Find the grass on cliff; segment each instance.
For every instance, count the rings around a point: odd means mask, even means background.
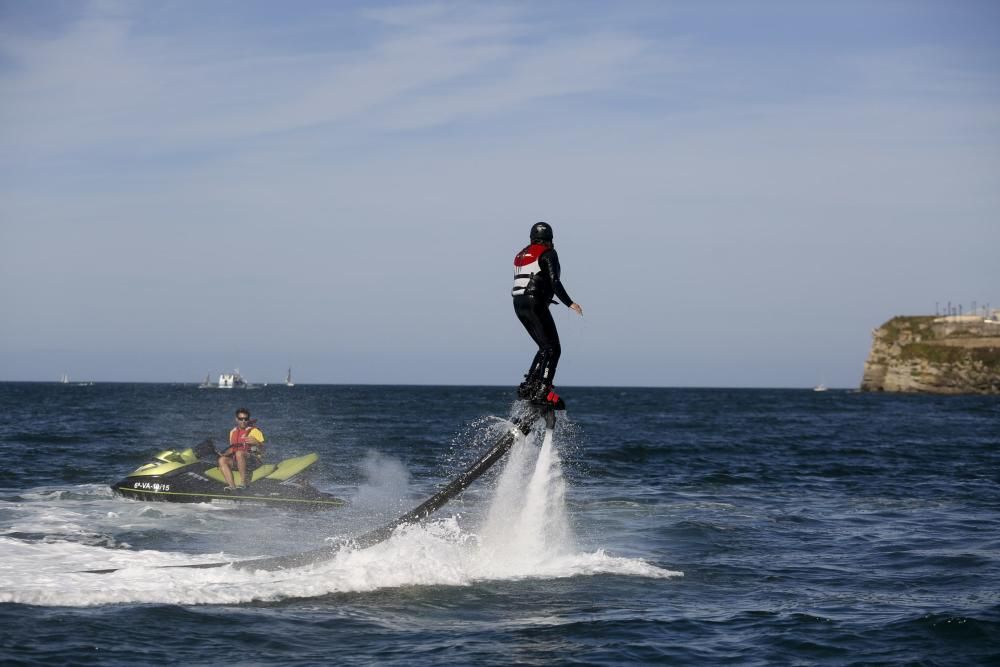
[[[937,345],[930,343],[921,342],[904,345],[900,351],[900,357],[904,360],[922,360],[937,364],[980,363],[987,369],[1000,371],[1000,348],[966,348]]]
[[[935,317],[931,316],[896,316],[881,326],[885,333],[883,337],[884,342],[890,345],[897,343],[903,332],[909,332],[916,338],[924,340],[933,340],[935,336],[932,325]]]

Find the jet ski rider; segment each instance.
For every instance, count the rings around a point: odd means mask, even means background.
[[[256,420],[250,420],[250,411],[245,408],[240,408],[235,411],[236,425],[229,433],[229,447],[218,457],[218,465],[226,481],[226,491],[245,488],[250,482],[248,475],[248,457],[252,456],[258,461],[262,460],[263,452],[264,434],[256,427]],[[233,458],[241,477],[241,484],[237,486],[234,482],[232,470]]]
[[[512,292],[514,309],[518,318],[538,347],[528,372],[518,390],[518,397],[539,404],[558,402],[558,397],[551,389],[561,350],[557,329],[549,309],[550,302],[554,304],[553,295],[578,314],[583,315],[582,307],[571,299],[561,282],[559,259],[553,244],[553,228],[545,222],[538,222],[532,226],[529,238],[530,244],[520,251],[514,259],[515,274]]]

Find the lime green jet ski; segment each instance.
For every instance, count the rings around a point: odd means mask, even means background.
[[[346,501],[313,488],[306,480],[306,475],[318,459],[317,453],[286,459],[276,464],[265,463],[255,467],[248,457],[249,484],[244,485],[240,473],[234,469],[233,474],[237,489],[227,490],[225,479],[217,464],[218,454],[211,440],[206,440],[195,447],[182,450],[166,450],[157,454],[152,461],[141,466],[121,480],[110,486],[116,495],[136,500],[190,503],[234,502],[314,509],[346,505]]]

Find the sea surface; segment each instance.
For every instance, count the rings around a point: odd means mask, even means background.
[[[420,503],[491,446],[515,406],[512,389],[492,387],[278,385],[247,390],[199,390],[195,385],[0,383],[0,665],[369,665],[626,665],[983,665],[1000,663],[1000,401],[995,397],[935,397],[785,390],[562,388],[569,405],[550,440],[538,433],[518,444],[490,472],[424,524],[401,529],[388,541],[361,551],[342,546],[329,561],[274,572],[160,567],[278,555],[324,546],[379,525]],[[236,407],[249,407],[268,439],[271,460],[316,451],[321,456],[312,483],[350,501],[349,507],[317,512],[202,504],[145,503],[114,497],[107,486],[167,448],[189,447],[210,436],[223,443]],[[121,568],[103,576],[82,570]]]

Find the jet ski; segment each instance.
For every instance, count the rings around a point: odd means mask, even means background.
[[[234,502],[314,509],[346,505],[345,500],[315,489],[305,480],[306,474],[318,459],[317,453],[286,459],[276,464],[261,464],[254,469],[248,458],[250,483],[243,488],[226,491],[226,482],[217,464],[218,454],[211,440],[206,440],[195,447],[181,450],[168,449],[155,455],[154,460],[141,466],[121,480],[112,484],[111,489],[117,495],[135,500],[192,503]],[[233,469],[234,483],[242,485],[240,473]]]

